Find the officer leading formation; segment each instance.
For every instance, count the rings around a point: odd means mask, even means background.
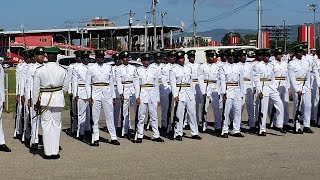
[[[293,132],[294,134],[313,133],[311,126],[319,126],[318,113],[320,78],[319,74],[320,66],[320,50],[312,49],[313,54],[307,54],[307,47],[305,43],[301,43],[293,48],[293,53],[289,56],[279,48],[273,50],[267,49],[260,49],[253,52],[245,49],[222,49],[218,51],[210,50],[205,51],[206,61],[201,64],[197,63],[196,51],[164,51],[140,54],[141,64],[133,63],[129,60],[131,52],[125,51],[111,55],[115,63],[104,63],[104,50],[95,50],[95,62],[91,62],[90,51],[75,51],[75,61],[66,68],[56,63],[60,49],[53,47],[48,48],[40,47],[22,52],[25,60],[16,67],[16,110],[14,134],[14,138],[19,139],[32,150],[39,151],[39,126],[42,130],[45,159],[59,159],[62,112],[65,106],[64,93],[68,93],[71,105],[70,110],[70,127],[68,131],[69,135],[92,146],[99,146],[100,136],[99,122],[102,109],[104,115],[103,119],[110,137],[110,144],[119,145],[118,136],[131,140],[135,143],[143,143],[144,130],[152,130],[152,141],[161,143],[165,141],[162,137],[166,137],[173,140],[182,141],[185,136],[184,129],[191,130],[191,139],[201,140],[200,132],[206,132],[212,121],[216,135],[223,138],[230,136],[243,138],[244,123],[243,114],[245,105],[247,110],[248,118],[249,133],[263,136],[267,135],[267,118],[270,118],[270,127],[281,133]],[[0,113],[2,113],[4,99],[4,69],[0,67]],[[12,150],[5,144],[1,115],[0,122],[0,151],[10,152]],[[289,98],[293,97],[293,127],[289,123]],[[210,105],[213,112],[213,117],[206,116]],[[248,55],[256,57],[253,61],[249,61]],[[45,55],[49,61],[44,63]]]

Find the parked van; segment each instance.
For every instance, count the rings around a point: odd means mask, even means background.
[[[250,51],[252,51],[252,52],[257,49],[255,46],[210,46],[206,47],[196,47],[180,48],[176,50],[182,50],[186,52],[190,50],[196,50],[196,62],[201,63],[206,62],[205,51],[208,50],[215,50],[218,54],[221,49],[246,49],[250,52],[248,53],[251,54]],[[248,55],[248,61],[251,61],[255,58],[251,55]],[[186,62],[187,60],[187,54],[186,56]]]

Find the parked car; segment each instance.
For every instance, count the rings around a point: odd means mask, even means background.
[[[71,64],[76,62],[75,57],[76,56],[59,56],[57,60],[57,63],[66,68]],[[104,58],[104,63],[111,64],[109,65],[114,65],[114,61],[113,58]],[[142,66],[142,63],[138,62],[134,60],[129,60],[129,64],[131,64],[135,66]],[[94,57],[95,56],[90,56],[89,59],[89,65],[95,63],[96,63],[96,61]]]

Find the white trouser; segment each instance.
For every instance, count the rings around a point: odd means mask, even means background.
[[[160,136],[158,128],[158,124],[157,107],[157,102],[155,97],[153,100],[149,100],[149,102],[147,103],[141,103],[139,107],[138,118],[138,123],[137,138],[143,138],[144,132],[144,122],[146,115],[146,111],[148,107],[148,110],[150,118],[150,122],[149,122],[152,128],[153,134],[153,139],[157,138]]]
[[[32,104],[31,121],[31,136],[30,145],[32,144],[39,143],[39,138],[38,133],[39,135],[39,130],[40,116],[38,115],[36,115],[36,111],[34,110],[34,106],[32,102]]]
[[[110,134],[111,140],[115,140],[117,139],[115,126],[114,125],[114,112],[113,101],[111,97],[110,99],[94,100],[94,102],[92,108],[92,114],[93,124],[92,143],[99,140],[99,123],[101,108],[102,107],[104,112],[105,118],[106,123],[109,134]]]
[[[303,93],[301,97],[301,104],[300,111],[301,113],[300,120],[303,120],[303,123],[304,127],[310,127],[310,123],[311,109],[311,92],[309,91],[304,93]],[[298,97],[297,93],[292,93],[295,106],[294,107],[293,117],[295,117],[296,113],[296,111],[298,104]],[[297,129],[300,129],[300,123],[297,123]]]
[[[221,112],[222,104],[220,102],[220,98],[218,92],[215,91],[210,94],[207,94],[207,97],[205,107],[205,111],[208,112],[209,103],[211,103],[212,109],[214,113],[214,125],[215,129],[221,129]],[[207,123],[207,120],[206,121]]]
[[[283,124],[286,125],[289,123],[289,94],[288,89],[284,86],[280,86],[278,89],[280,96],[280,98],[282,102],[284,110],[283,113],[284,111],[284,117]],[[274,117],[273,122],[274,125],[276,123],[276,119]],[[271,107],[272,109],[273,107],[273,103]]]
[[[316,125],[318,122],[318,110],[319,96],[319,92],[318,88],[313,88],[311,94],[311,102],[312,106],[311,109],[311,120],[315,120]]]
[[[196,104],[195,99],[191,100],[188,98],[187,97],[185,101],[181,101],[181,99],[178,103],[178,105],[176,114],[179,120],[180,121],[175,123],[177,123],[175,131],[175,136],[179,135],[182,136],[183,136],[183,120],[184,116],[185,108],[187,109],[187,113],[190,119],[189,123],[191,131],[191,135],[194,136],[194,135],[198,135],[198,125],[196,119],[196,113],[195,108]]]
[[[44,111],[41,115],[41,123],[43,131],[43,139],[44,151],[45,155],[49,156],[51,155],[55,155],[59,154],[59,147],[61,128],[61,116],[63,109],[62,107],[40,107],[45,110]]]
[[[122,137],[124,134],[128,134],[129,127],[131,130],[131,126],[130,109],[130,103],[133,107],[135,112],[136,110],[136,98],[134,94],[128,99],[124,99],[123,106],[123,114],[124,118],[123,120]]]
[[[169,88],[164,88],[164,86],[162,85],[159,86],[160,96],[161,113],[161,123],[162,127],[167,127],[168,112],[169,108],[169,95],[171,91]]]
[[[22,135],[23,133],[23,125],[24,121],[23,123],[24,108],[23,108],[21,100],[19,100],[18,107],[19,108],[18,111],[17,118],[18,122],[17,133],[18,134]],[[21,99],[20,97],[19,99]]]
[[[250,128],[255,127],[255,114],[254,110],[255,112],[254,103],[254,98],[253,89],[251,88],[247,88],[246,91],[246,93],[242,101],[242,105],[241,112],[242,115],[244,110],[244,106],[246,103],[246,107],[249,120],[249,126]]]
[[[281,128],[283,127],[283,120],[284,116],[283,109],[283,105],[278,92],[272,91],[274,90],[269,89],[269,90],[264,92],[262,102],[261,109],[262,107],[262,113],[263,115],[260,129],[260,133],[262,132],[266,132],[266,122],[269,105],[269,100],[271,100],[274,105],[276,109],[276,116],[275,114],[276,120],[276,127]],[[257,106],[259,106],[258,103]]]
[[[196,110],[196,118],[198,124],[199,122],[200,115],[201,105],[202,99],[202,95],[199,84],[197,83],[194,84],[195,88],[195,94]],[[188,115],[187,118],[184,122],[184,126],[185,125],[189,124],[190,119]]]
[[[120,116],[121,102],[120,98],[116,98],[115,100],[114,113],[114,125],[115,129],[117,129],[119,121]]]
[[[86,124],[88,120],[90,124],[90,114],[89,103],[88,99],[78,99],[78,120],[77,133],[77,137],[79,137],[79,135],[84,135],[84,133],[86,129]]]
[[[5,143],[4,135],[2,121],[3,120],[2,117],[3,106],[3,102],[0,102],[0,145],[6,144]]]
[[[232,118],[233,116],[233,133],[239,133],[240,131],[241,119],[241,115],[242,99],[240,98],[227,98],[226,102],[225,103],[225,111],[223,112],[225,117],[225,119],[223,123],[222,135],[229,132],[229,127],[230,113],[233,113]]]
[[[24,138],[26,139],[30,139],[31,137],[31,127],[29,126],[29,122],[30,118],[29,115],[30,111],[29,113],[28,103],[26,102],[28,102],[26,99],[24,106],[24,131],[25,131],[24,134]]]

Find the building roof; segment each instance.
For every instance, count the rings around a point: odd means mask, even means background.
[[[74,28],[54,29],[32,30],[24,30],[25,35],[26,34],[34,34],[45,33],[62,34],[66,34],[70,31],[71,36],[73,36],[73,38],[78,37],[76,38],[81,37],[81,29],[85,29],[86,33],[84,33],[84,37],[89,37],[90,33],[91,33],[92,38],[96,38],[98,33],[102,38],[104,35],[108,38],[111,34],[115,37],[116,36],[124,36],[128,35],[129,26],[119,26],[117,27],[103,27],[91,28],[93,27]],[[139,26],[131,26],[132,31],[132,35],[140,35],[145,33],[145,26],[141,25]],[[177,32],[182,31],[182,28],[178,26],[164,26],[164,33],[168,33],[172,30],[173,32]],[[4,31],[0,32],[0,34],[7,35],[15,35],[22,34],[22,30],[18,30],[20,31]],[[151,36],[153,35],[153,26],[148,25],[148,35]],[[160,34],[162,28],[161,26],[157,26],[157,34]]]

